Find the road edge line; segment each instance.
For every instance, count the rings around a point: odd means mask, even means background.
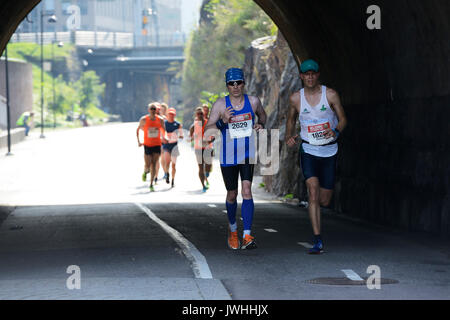
[[[140,203],[133,203],[138,207],[147,214],[147,216],[159,225],[178,245],[181,249],[183,253],[190,262],[195,276],[196,278],[205,279],[213,279],[210,269],[205,257],[203,255],[196,247],[179,232],[175,229],[171,227],[166,223],[155,215],[149,208]]]

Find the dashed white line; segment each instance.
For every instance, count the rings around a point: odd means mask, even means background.
[[[196,278],[207,279],[213,279],[212,274],[205,258],[195,246],[189,241],[183,237],[183,235],[160,219],[149,209],[141,203],[135,203],[136,206],[146,213],[148,217],[158,224],[180,247],[183,253],[186,257],[191,263],[192,268]]]
[[[301,245],[306,248],[309,249],[313,248],[313,245],[309,244],[311,243],[303,242],[298,242],[299,245]]]
[[[222,210],[223,213],[228,213],[227,210]]]
[[[349,279],[355,281],[363,281],[363,280],[357,273],[350,269],[343,269],[345,270],[341,270],[346,276]]]
[[[214,204],[208,204],[208,206],[213,208],[218,207]]]
[[[269,229],[263,229],[266,231],[270,233],[274,233],[279,232],[277,230],[268,228]]]

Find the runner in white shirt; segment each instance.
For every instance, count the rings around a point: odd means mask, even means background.
[[[297,118],[301,124],[300,139],[300,153],[302,169],[308,191],[308,209],[314,236],[314,247],[308,251],[312,254],[318,254],[323,252],[323,243],[321,235],[320,206],[328,206],[333,194],[337,154],[338,150],[337,138],[347,125],[347,120],[338,93],[334,90],[319,84],[319,65],[313,60],[306,60],[301,65],[300,75],[305,88],[291,95],[289,111],[286,127],[286,144],[291,147],[297,144],[298,135],[293,134]]]

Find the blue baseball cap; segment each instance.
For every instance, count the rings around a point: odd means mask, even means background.
[[[244,78],[244,73],[242,69],[238,68],[230,68],[226,71],[225,75],[226,83],[230,82],[231,81],[238,81],[240,80],[245,81]]]
[[[306,60],[301,64],[300,69],[302,73],[307,73],[305,72],[311,71],[318,72],[319,70],[319,66],[317,62],[311,59],[307,59],[309,60]]]

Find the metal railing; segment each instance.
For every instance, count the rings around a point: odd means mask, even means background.
[[[175,47],[184,46],[186,42],[186,36],[181,33],[166,33],[160,34],[158,38],[154,35],[143,36],[131,33],[119,32],[106,32],[84,31],[75,31],[71,32],[43,32],[43,44],[50,44],[56,42],[72,43],[77,46],[83,47],[102,48],[129,48],[152,47]],[[40,44],[40,32],[36,33],[14,33],[11,38],[10,42],[14,43],[21,42],[35,43]]]

